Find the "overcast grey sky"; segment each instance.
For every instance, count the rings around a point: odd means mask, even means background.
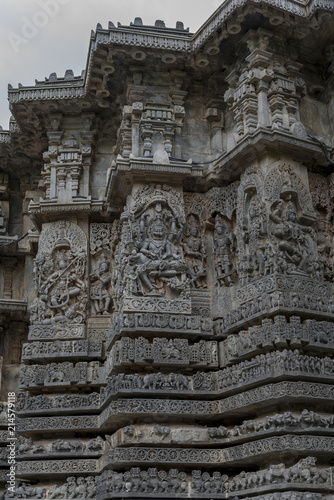
[[[137,17],[141,17],[144,24],[153,24],[158,19],[164,20],[167,27],[175,27],[177,21],[183,21],[185,28],[189,27],[191,32],[195,32],[218,7],[223,0],[26,0],[0,0],[0,125],[7,130],[10,115],[7,98],[7,86],[10,82],[15,88],[19,82],[25,86],[34,84],[35,79],[42,80],[52,72],[56,72],[59,76],[63,76],[66,69],[72,69],[77,76],[85,68],[91,29],[95,30],[98,21],[106,29],[109,21],[128,25]]]

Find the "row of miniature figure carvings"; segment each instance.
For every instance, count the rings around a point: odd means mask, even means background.
[[[136,419],[149,418],[155,420],[159,419],[160,423],[175,419],[186,419],[192,421],[196,419],[208,420],[226,418],[234,416],[240,417],[240,411],[250,411],[255,407],[282,404],[291,404],[303,401],[304,406],[310,406],[314,404],[328,406],[328,401],[334,400],[334,385],[326,383],[314,383],[302,381],[281,381],[260,386],[214,401],[170,399],[129,398],[112,400],[99,415],[87,415],[89,408],[85,408],[85,415],[81,415],[76,406],[74,416],[73,407],[66,411],[72,415],[53,416],[55,409],[43,410],[44,416],[39,417],[30,416],[26,411],[25,418],[17,418],[16,426],[18,431],[22,433],[34,433],[43,432],[43,434],[63,431],[70,432],[99,430],[106,427],[110,430],[116,430],[122,426],[128,425],[129,419]],[[24,407],[26,395],[24,393],[22,407]],[[57,408],[57,414],[61,412]]]
[[[197,395],[227,395],[233,392],[237,392],[255,384],[268,383],[283,376],[294,377],[311,380],[327,379],[332,382],[334,375],[334,360],[328,357],[321,358],[313,356],[301,355],[298,350],[285,350],[258,355],[250,360],[246,360],[221,370],[208,372],[200,371],[190,376],[179,373],[171,373],[127,374],[122,373],[109,376],[107,386],[101,388],[101,405],[116,395],[127,394],[140,394],[149,390],[151,394],[168,393],[169,396],[182,394]]]
[[[135,339],[125,337],[116,342],[107,356],[108,372],[123,365],[134,365],[145,366],[147,363],[155,365],[178,366],[210,367],[214,368],[218,367],[217,341],[201,341],[192,345],[185,339],[175,338],[177,339],[154,338],[152,343],[142,337]],[[23,345],[22,356],[22,361],[41,360],[49,359],[47,353],[50,349],[51,343],[43,342],[32,342]],[[59,350],[63,347],[58,340],[57,347]],[[65,341],[64,348],[67,348],[70,341]],[[63,353],[67,358],[71,359],[69,353]],[[73,353],[73,357],[76,358],[76,353]],[[52,358],[56,353],[51,353]]]
[[[263,291],[262,295],[246,300],[246,302],[227,312],[219,318],[215,317],[214,324],[215,336],[225,336],[239,328],[243,328],[246,322],[252,320],[258,320],[267,316],[271,313],[276,312],[287,314],[299,314],[307,312],[311,316],[316,315],[325,319],[334,314],[334,301],[328,299],[322,295],[310,294],[305,294],[305,292],[293,292],[290,290],[289,283],[287,283],[287,289],[270,293]]]
[[[325,436],[333,433],[334,425],[334,415],[316,413],[311,410],[304,409],[301,413],[289,412],[278,413],[253,420],[244,420],[240,425],[211,427],[194,425],[130,425],[117,430],[113,435],[106,435],[104,440],[101,436],[87,440],[60,439],[39,441],[34,441],[30,438],[20,437],[17,444],[17,457],[32,458],[62,456],[72,456],[101,455],[110,448],[134,445],[148,446],[161,444],[168,445],[188,445],[237,444],[253,439],[265,438],[269,436],[277,436],[283,433],[288,433],[297,435],[310,432]],[[8,448],[0,448],[1,458],[5,459]]]
[[[59,410],[71,408],[79,410],[90,406],[97,409],[104,406],[110,399],[123,394],[146,394],[149,390],[151,395],[167,393],[171,396],[178,397],[181,391],[183,396],[218,395],[227,395],[233,392],[239,392],[250,386],[271,382],[283,376],[291,378],[334,381],[334,360],[328,357],[321,358],[313,356],[302,355],[297,351],[282,350],[256,356],[250,360],[243,361],[238,364],[217,371],[207,372],[200,371],[192,375],[186,375],[179,373],[171,373],[127,374],[109,375],[106,387],[101,387],[100,394],[79,395],[75,393],[56,395],[45,395],[31,396],[27,393],[18,393],[17,411],[22,412],[55,408]],[[41,385],[57,386],[76,384],[75,389],[78,385],[105,383],[103,368],[99,366],[99,362],[86,363],[81,361],[75,365],[66,362],[58,364],[25,366],[21,372],[21,387],[37,387]]]
[[[327,321],[308,320],[302,321],[299,316],[292,316],[289,320],[284,316],[278,315],[271,319],[263,319],[261,324],[242,331],[236,335],[231,335],[220,344],[220,351],[219,362],[220,366],[231,363],[239,358],[248,357],[252,354],[277,347],[308,347],[313,350],[333,352],[334,348],[334,323]],[[24,344],[22,354],[22,361],[40,360],[84,358],[102,359],[103,353],[103,344],[101,340],[94,341],[80,340],[55,340],[50,342],[36,341]],[[155,339],[154,344],[150,348],[146,345],[147,350],[151,349],[152,352],[137,353],[133,361],[138,357],[138,363],[142,362],[144,356],[150,362],[161,361],[161,359],[179,358],[181,353],[176,351],[192,350],[188,363],[196,363],[204,355],[203,351],[212,352],[209,347],[205,349],[203,341],[191,346],[182,338],[171,341],[166,339]],[[159,352],[158,343],[162,343],[163,352]],[[137,343],[145,343],[137,339]],[[184,355],[185,363],[188,359]],[[130,340],[125,341],[130,344]]]
[[[231,499],[238,495],[264,493],[280,489],[278,485],[288,487],[292,485],[299,485],[307,483],[309,489],[316,494],[317,491],[328,492],[332,491],[333,487],[331,483],[333,473],[332,468],[324,469],[316,466],[316,460],[313,456],[301,460],[293,466],[288,468],[282,464],[272,465],[268,468],[255,472],[243,472],[231,478],[218,471],[210,473],[194,469],[190,475],[171,468],[168,472],[154,468],[143,471],[138,468],[132,468],[129,472],[119,473],[112,471],[104,472],[98,481],[97,488],[97,500],[110,498],[108,494],[112,493],[112,499],[122,493],[125,497],[130,496],[158,495],[164,493],[176,497],[204,498],[213,497]],[[262,496],[254,498],[267,498]],[[315,500],[316,496],[311,498]]]
[[[81,339],[77,340],[64,340],[42,341],[38,340],[23,344],[22,351],[22,362],[28,362],[32,360],[42,361],[55,359],[56,360],[63,359],[61,360],[84,359],[102,359],[104,356],[104,346],[102,340],[86,340]]]
[[[163,485],[168,484],[170,489],[174,487],[175,483],[175,473],[164,474],[160,471],[153,472],[149,471],[139,471],[140,477],[138,482],[138,473],[133,467],[128,473],[116,475],[119,481],[111,479],[113,485],[109,486],[108,497],[102,494],[96,497],[96,486],[95,482],[100,480],[92,476],[75,478],[70,476],[65,483],[53,485],[49,488],[41,486],[31,486],[25,482],[17,481],[17,485],[15,494],[8,490],[4,493],[3,500],[15,499],[48,500],[54,499],[63,500],[67,500],[70,498],[74,500],[104,499],[117,498],[122,494],[122,498],[144,498],[151,495],[155,498],[179,498],[181,493],[174,491],[164,491]],[[321,493],[317,493],[313,491],[279,491],[262,494],[259,496],[245,497],[244,500],[321,500],[325,498]],[[202,489],[205,491],[201,494],[196,492],[192,493],[192,498],[201,499],[207,498],[208,493],[207,490],[212,490],[211,498],[220,481],[221,473],[216,472],[211,475],[207,473],[201,473]],[[238,500],[238,498],[227,493],[219,494],[219,498],[223,498],[231,500]],[[177,472],[176,478],[179,482],[179,473]],[[104,479],[104,484],[110,478]],[[158,478],[154,482],[154,476]],[[158,492],[153,491],[158,488]],[[120,486],[116,487],[115,483]],[[111,487],[113,491],[109,491]],[[118,490],[126,490],[123,492]]]
[[[79,386],[98,386],[105,383],[105,367],[98,361],[92,361],[88,362],[82,361],[75,363],[66,361],[59,363],[52,363],[45,365],[25,365],[21,367],[19,388],[39,388],[42,386],[53,388],[75,385],[76,389]]]
[[[126,472],[106,471],[95,478],[90,475],[83,477],[68,477],[66,482],[47,487],[39,486],[21,498],[61,499],[66,500],[70,498],[84,500],[91,498],[99,500],[106,500],[110,498],[162,497],[169,498],[189,497],[194,498],[214,498],[237,499],[236,495],[251,495],[252,499],[268,497],[258,497],[259,492],[265,495],[271,492],[293,489],[307,491],[315,495],[307,498],[322,498],[319,493],[332,493],[334,489],[333,482],[333,467],[317,466],[316,457],[309,456],[300,460],[289,468],[282,463],[271,465],[266,469],[250,472],[243,471],[236,475],[231,477],[220,471],[207,472],[202,470],[194,470],[190,473],[182,472],[175,468],[167,470],[160,470],[154,467],[143,470],[138,467],[133,467]],[[22,487],[22,493],[30,486],[22,484],[17,487]],[[11,496],[6,492],[4,499],[20,498]],[[280,499],[294,498],[281,496]],[[296,498],[307,499],[304,495]],[[94,487],[96,482],[96,491]]]
[[[16,410],[20,413],[39,413],[56,408],[58,412],[71,410],[76,411],[98,410],[104,407],[113,397],[129,394],[136,395],[147,395],[148,390],[152,396],[166,394],[178,398],[180,394],[190,397],[197,396],[227,396],[232,393],[243,393],[247,388],[257,385],[268,384],[284,377],[310,380],[333,381],[334,375],[334,360],[328,357],[322,358],[300,355],[298,351],[284,351],[259,355],[249,361],[245,361],[219,371],[207,372],[200,371],[191,376],[176,373],[124,374],[113,375],[108,378],[107,386],[100,389],[100,393],[94,392],[88,395],[72,393],[57,395],[42,395],[32,396],[27,392],[18,394]]]
[[[111,327],[108,335],[107,342],[108,347],[120,336],[132,332],[142,333],[149,332],[159,332],[163,331],[172,335],[178,334],[190,336],[194,335],[198,336],[200,335],[204,337],[213,335],[213,324],[209,307],[205,307],[197,308],[196,315],[194,312],[194,307],[192,307],[192,315],[182,314],[161,313],[151,312],[126,312],[120,311],[120,314],[114,313],[111,319]]]
[[[115,313],[111,319],[111,327],[103,328],[81,325],[70,324],[65,326],[57,325],[30,325],[28,339],[31,341],[59,341],[72,340],[77,342],[79,347],[88,333],[88,338],[93,339],[107,339],[107,348],[121,335],[134,332],[139,333],[154,332],[158,333],[163,332],[169,335],[178,335],[210,337],[214,336],[213,329],[213,323],[212,319],[208,317],[209,312],[207,308],[199,308],[204,317],[197,314],[177,314],[144,312],[138,313]],[[87,355],[96,350],[92,339],[88,345],[86,345]],[[79,351],[74,343],[73,352]]]
[[[173,466],[177,464],[181,466],[189,466],[212,467],[222,464],[226,466],[251,466],[260,460],[263,464],[267,461],[276,460],[278,456],[282,459],[296,455],[308,453],[320,456],[325,461],[331,458],[334,445],[334,437],[327,436],[299,435],[289,435],[270,437],[225,448],[217,448],[151,447],[120,447],[107,450],[100,458],[94,460],[94,454],[90,453],[87,459],[80,457],[80,452],[73,461],[73,455],[66,459],[62,458],[55,460],[55,456],[45,454],[42,460],[27,460],[28,456],[24,456],[24,461],[17,462],[17,473],[26,476],[41,474],[56,475],[63,474],[69,471],[79,473],[94,473],[109,469],[117,470],[130,466],[151,466],[155,464]]]
[[[219,344],[219,363],[220,367],[228,365],[235,362],[240,359],[246,358],[258,353],[278,348],[290,347],[293,348],[303,348],[303,351],[310,351],[314,352],[318,351],[332,353],[334,349],[334,323],[327,321],[318,321],[314,319],[308,319],[304,321],[298,316],[293,316],[288,319],[282,315],[277,315],[273,319],[269,318],[263,319],[261,325],[257,325],[241,331],[235,335],[229,335],[226,340]]]
[[[192,345],[185,339],[178,339],[155,338],[150,342],[142,337],[134,339],[125,337],[116,342],[107,356],[107,372],[111,373],[115,369],[129,365],[145,366],[148,362],[152,366],[199,367],[222,367],[255,354],[277,348],[290,347],[324,351],[330,353],[334,351],[334,324],[326,321],[307,320],[302,324],[299,317],[291,317],[289,323],[284,316],[277,316],[273,319],[264,319],[262,325],[252,327],[235,335],[230,335],[226,340],[219,343],[215,341],[201,341]],[[33,360],[43,361],[57,358],[58,353],[62,359],[73,359],[79,358],[77,351],[73,351],[73,344],[77,345],[80,341],[58,341],[49,343],[41,341],[23,344],[22,360],[27,362]],[[60,373],[51,375],[59,364],[53,363],[48,365],[46,378],[53,384],[55,376],[61,383],[63,378]],[[98,350],[97,355],[102,355],[102,341],[97,341]],[[62,370],[66,370],[66,364],[62,363]],[[81,362],[83,367],[85,362]]]

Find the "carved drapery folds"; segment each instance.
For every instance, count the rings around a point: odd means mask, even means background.
[[[87,259],[87,238],[82,229],[74,223],[67,221],[59,221],[47,225],[43,229],[40,237],[39,248],[34,267],[35,285],[37,296],[31,307],[31,324],[43,327],[58,326],[66,330],[66,326],[76,326],[84,324],[86,319],[87,297],[86,269]]]

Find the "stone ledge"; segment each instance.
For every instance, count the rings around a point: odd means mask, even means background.
[[[298,316],[292,316],[288,321],[285,316],[277,315],[272,318],[263,320],[262,325],[258,325],[242,331],[235,335],[231,335],[219,344],[219,352],[220,366],[223,367],[251,357],[264,351],[279,349],[283,348],[300,349],[304,352],[310,351],[310,353],[318,352],[330,354],[334,352],[334,323],[327,321],[306,320],[302,322],[302,318]]]
[[[26,312],[27,306],[27,302],[25,301],[20,301],[13,299],[2,299],[4,298],[0,299],[0,312],[3,311],[11,311]]]
[[[24,343],[22,347],[22,361],[26,362],[33,361],[51,361],[52,359],[59,360],[59,359],[73,361],[73,359],[90,358],[97,360],[103,359],[104,355],[104,348],[102,340],[80,340],[66,341],[56,340],[52,342],[34,341],[28,343]]]
[[[309,434],[315,434],[319,436],[333,435],[334,426],[334,417],[330,415],[324,416],[304,409],[301,414],[286,412],[254,420],[245,420],[239,425],[226,427],[222,425],[216,427],[181,425],[131,425],[118,430],[108,438],[112,448],[127,446],[136,446],[175,445],[179,446],[186,445],[206,446],[211,445],[233,445],[274,436]]]
[[[188,465],[196,467],[232,466],[241,465],[251,466],[255,459],[259,462],[266,463],[281,454],[289,454],[297,451],[304,456],[310,455],[331,458],[334,447],[334,437],[314,436],[300,436],[286,435],[281,437],[273,437],[246,443],[225,449],[209,449],[187,448],[135,447],[115,448],[110,450],[99,459],[99,470],[110,469],[118,469],[129,466],[148,465],[156,465],[183,466]]]
[[[19,462],[16,466],[16,473],[18,477],[24,477],[26,476],[31,477],[48,475],[47,477],[60,475],[62,476],[71,474],[81,474],[85,473],[90,474],[95,474],[97,471],[97,464],[96,460],[51,460],[49,461],[39,461]]]
[[[314,466],[317,460],[313,457],[307,457],[287,469],[283,464],[272,465],[267,469],[260,470],[256,472],[243,472],[231,478],[221,472],[215,471],[211,474],[200,470],[192,470],[191,475],[173,468],[167,472],[153,468],[144,471],[137,467],[131,469],[123,474],[112,471],[106,471],[99,477],[97,485],[97,500],[113,498],[180,498],[184,497],[201,499],[208,498],[232,499],[237,500],[239,496],[256,495],[260,492],[266,495],[267,493],[291,491],[315,493],[315,496],[311,496],[312,500],[322,498],[321,493],[329,493],[333,491],[332,478],[333,468],[326,469]],[[296,495],[296,499],[303,499],[307,497]],[[266,500],[267,496],[255,497]],[[303,483],[307,475],[307,484]],[[290,500],[289,496],[283,499]]]

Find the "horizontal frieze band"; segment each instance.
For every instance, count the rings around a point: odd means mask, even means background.
[[[279,315],[272,319],[268,318],[263,320],[261,325],[251,327],[247,330],[244,330],[235,335],[230,335],[227,339],[220,343],[219,359],[221,367],[234,363],[244,358],[248,358],[266,350],[273,350],[277,348],[300,348],[314,352],[331,353],[334,351],[334,323],[327,321],[317,321],[313,319],[308,319],[302,322],[302,318],[298,316],[293,316],[288,320],[285,316]]]
[[[173,468],[168,471],[151,468],[145,470],[135,467],[124,473],[120,473],[113,471],[104,471],[98,479],[97,488],[97,500],[102,500],[112,498],[161,498],[180,498],[184,497],[197,498],[221,498],[235,500],[240,496],[251,495],[256,495],[256,498],[267,498],[257,496],[260,492],[265,495],[270,492],[276,492],[288,490],[306,491],[314,493],[328,493],[333,491],[332,481],[333,477],[333,468],[316,467],[316,457],[307,457],[290,467],[286,467],[282,464],[272,465],[268,468],[254,472],[243,472],[230,478],[226,474],[216,471],[209,473],[194,469],[190,475]],[[312,500],[322,497],[311,496]],[[296,496],[304,500],[304,496]]]
[[[194,397],[205,394],[212,396],[228,395],[239,390],[266,383],[270,383],[278,379],[294,378],[303,379],[311,381],[326,380],[330,383],[334,376],[334,361],[328,357],[322,358],[300,355],[298,351],[283,350],[263,355],[259,355],[252,359],[215,372],[198,372],[191,376],[184,375],[179,373],[152,373],[144,375],[138,374],[121,374],[109,376],[107,386],[101,389],[101,404],[105,405],[108,400],[118,395],[126,394],[147,395],[147,390],[152,395],[167,394],[171,396],[182,394],[183,396]]]
[[[331,455],[334,448],[334,437],[316,436],[300,436],[287,435],[283,436],[277,436],[246,443],[225,449],[212,449],[180,448],[133,447],[117,448],[109,450],[99,461],[100,465],[100,470],[107,468],[122,468],[129,465],[134,466],[143,464],[158,465],[168,464],[169,465],[187,465],[206,467],[220,466],[245,465],[250,465],[254,463],[254,460],[261,460],[271,459],[279,453],[286,453],[299,452],[305,455],[311,454],[320,456]]]
[[[81,441],[72,439],[68,440],[60,439],[56,439],[53,441],[48,441],[44,440],[42,444],[33,442],[31,438],[26,438],[20,437],[17,446],[17,458],[23,460],[29,459],[52,458],[63,457],[72,458],[74,457],[79,458],[89,455],[89,457],[94,456],[101,456],[109,447],[109,443],[99,436],[88,441],[86,440]]]
[[[16,430],[23,434],[27,433],[29,434],[43,432],[49,432],[53,433],[59,431],[63,432],[82,431],[96,431],[99,427],[99,417],[96,415],[88,415],[82,416],[45,417],[38,417],[16,418]]]
[[[63,360],[71,360],[74,358],[88,358],[101,359],[103,356],[103,344],[102,340],[56,340],[51,342],[35,341],[28,343],[24,343],[22,347],[22,361],[26,362],[35,361],[46,361],[55,360],[59,361],[59,357]]]
[[[97,461],[93,459],[80,460],[76,459],[77,460],[64,460],[36,461],[18,462],[16,466],[16,474],[20,477],[28,476],[30,477],[47,475],[47,477],[54,475],[83,474],[83,473],[92,474],[97,473]]]
[[[86,332],[86,325],[68,325],[64,326],[48,325],[33,325],[29,327],[28,340],[49,340],[62,339],[66,340],[77,339],[84,339]]]
[[[36,396],[30,396],[28,392],[23,392],[18,394],[16,408],[18,415],[43,414],[57,411],[57,413],[73,413],[73,411],[82,413],[85,412],[97,412],[100,407],[100,394],[94,392],[87,395],[83,394],[67,394],[51,396],[40,394]]]
[[[97,428],[99,423],[101,428],[108,427],[114,428],[114,425],[125,424],[128,418],[139,417],[144,415],[149,416],[153,414],[163,415],[165,418],[177,416],[188,419],[201,418],[210,419],[222,416],[238,415],[240,410],[248,410],[254,406],[262,407],[267,405],[302,401],[305,406],[314,402],[328,404],[334,397],[334,385],[305,382],[285,381],[259,387],[215,401],[148,399],[120,399],[111,401],[101,413],[98,420],[92,420],[92,427]],[[23,393],[22,399],[18,404],[18,411],[27,417],[19,419],[18,428],[23,432],[28,432],[42,430],[65,429],[80,428],[80,422],[83,429],[88,428],[84,423],[86,417],[59,417],[27,418],[31,414],[46,413],[62,410],[54,404],[47,401],[46,408],[41,410],[38,405],[38,401]],[[66,411],[87,411],[87,407],[74,408],[69,407]],[[27,404],[35,408],[25,411],[25,401],[29,402],[29,398],[33,404]],[[91,406],[90,411],[98,411],[99,407]],[[92,397],[93,402],[99,396],[96,392]]]
[[[130,425],[116,431],[109,439],[112,448],[131,445],[150,446],[159,444],[170,445],[195,445],[199,446],[224,444],[230,445],[270,436],[290,433],[301,434],[332,435],[334,427],[334,415],[321,415],[305,408],[300,414],[288,411],[253,420],[244,420],[240,425],[211,427],[194,425],[150,425]]]
[[[141,337],[134,339],[127,337],[123,337],[115,343],[108,354],[106,362],[106,376],[118,371],[122,368],[128,366],[149,366],[159,367],[161,366],[183,368],[181,367],[202,368],[218,368],[218,355],[217,342],[213,341],[201,341],[192,345],[185,339],[178,338],[174,339],[160,338],[154,338],[152,343]]]

